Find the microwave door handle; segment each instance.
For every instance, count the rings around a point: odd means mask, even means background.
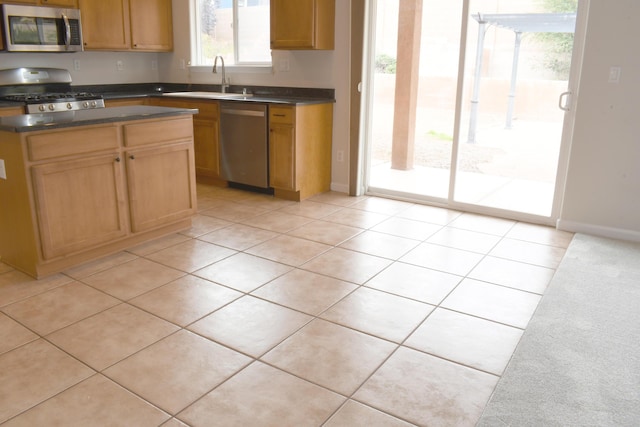
[[[65,45],[68,49],[70,47],[71,39],[71,29],[68,17],[67,18],[66,14],[62,13],[62,17],[64,22],[65,28]]]

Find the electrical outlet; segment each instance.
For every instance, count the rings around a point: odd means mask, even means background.
[[[621,68],[616,66],[612,66],[609,71],[609,75],[608,82],[611,83],[619,83],[620,79],[621,72]]]
[[[184,70],[186,69],[186,60],[184,59],[180,59],[179,62],[179,69]]]
[[[116,67],[118,71],[123,71],[124,69],[123,61],[122,60],[118,60],[116,63]]]
[[[153,70],[157,70],[158,68],[158,64],[157,60],[152,60],[151,63],[151,69]]]
[[[6,172],[5,163],[3,159],[0,159],[0,179],[7,179]]]
[[[79,71],[80,69],[80,60],[76,59],[74,60],[73,61],[73,66],[75,71]]]
[[[344,152],[343,150],[339,150],[338,152],[337,150],[337,161],[340,162],[344,162]]]
[[[290,70],[290,63],[288,58],[284,58],[279,61],[279,71],[284,72],[289,72]]]

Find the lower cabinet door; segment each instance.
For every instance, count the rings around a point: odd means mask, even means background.
[[[118,154],[111,154],[70,161],[56,162],[34,166],[32,172],[41,246],[44,259],[50,259],[88,249],[127,235],[126,199],[124,193],[122,162]]]
[[[133,233],[153,229],[180,219],[189,217],[197,211],[196,200],[193,144],[191,142],[185,142],[148,149],[132,150],[126,153],[127,176],[131,225]]]
[[[272,125],[270,127],[269,154],[269,164],[270,184],[272,188],[297,191],[295,176],[295,146],[294,127],[287,125]]]
[[[196,175],[218,178],[220,177],[219,150],[218,144],[219,124],[218,120],[210,119],[206,120],[198,119],[194,119],[194,143],[195,157]]]

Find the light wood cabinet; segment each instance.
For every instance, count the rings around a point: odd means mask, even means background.
[[[269,106],[269,162],[270,186],[274,188],[276,197],[299,201],[316,194],[330,190],[331,174],[331,152],[332,138],[333,104],[320,104],[289,106]]]
[[[122,98],[118,99],[104,99],[105,107],[119,107],[126,106],[143,105],[147,105],[147,98]]]
[[[334,50],[335,16],[335,0],[270,0],[270,44],[272,49],[297,50]]]
[[[139,232],[151,229],[189,217],[195,213],[195,202],[193,198],[193,191],[184,191],[192,187],[191,177],[194,176],[194,156],[192,144],[189,142],[170,145],[158,148],[129,151],[126,154],[129,203],[131,215],[131,228],[133,232]]]
[[[19,115],[24,114],[24,107],[20,106],[14,106],[10,107],[0,107],[0,117],[7,116]]]
[[[196,199],[192,117],[180,115],[153,119],[22,133],[0,132],[0,158],[5,159],[7,179],[0,181],[0,199],[12,201],[0,211],[0,254],[2,261],[36,277],[48,275],[88,260],[124,249],[138,243],[189,227],[196,210]]]
[[[41,0],[41,4],[43,5],[50,6],[54,6],[72,8],[77,8],[78,6],[78,0]]]
[[[270,113],[269,158],[270,186],[274,188],[290,191],[296,191],[297,187],[296,176],[296,152],[294,127],[295,111],[295,107],[271,107]]]
[[[140,232],[155,228],[195,214],[195,175],[192,120],[181,118],[161,122],[155,121],[128,124],[124,125],[124,140],[126,148],[125,152],[131,224],[132,232]]]
[[[99,1],[91,0],[79,0],[79,7],[81,12],[84,48],[88,50],[128,50],[130,46],[130,30],[128,0],[103,0]]]
[[[222,181],[215,181],[220,179],[219,136],[219,124],[220,118],[218,101],[202,101],[165,98],[151,98],[150,102],[154,105],[181,108],[191,108],[200,110],[193,118],[195,160],[196,174],[199,180],[206,181],[216,184],[222,184]]]
[[[172,0],[129,0],[130,25],[131,33],[131,46],[133,50],[156,51],[171,51],[173,47],[172,14]]]
[[[18,4],[35,5],[55,7],[74,8],[78,8],[78,0],[0,0],[0,4]]]
[[[173,47],[172,16],[172,0],[79,0],[79,6],[82,14],[84,47],[88,50],[116,50],[153,51],[170,51]]]

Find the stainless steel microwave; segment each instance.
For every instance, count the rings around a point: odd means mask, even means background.
[[[2,4],[2,21],[5,50],[12,52],[74,52],[83,50],[83,46],[80,13],[80,9],[68,9],[49,7],[14,5]]]

